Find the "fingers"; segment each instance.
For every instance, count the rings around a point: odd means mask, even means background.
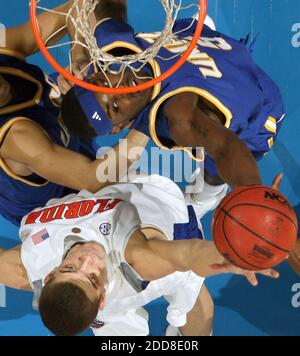
[[[244,275],[247,279],[250,284],[255,287],[258,285],[258,281],[255,273],[253,272],[246,272]]]
[[[72,71],[73,75],[82,80],[86,77],[88,71],[88,67],[87,63],[82,63],[78,64],[73,64],[72,67]],[[57,83],[59,88],[62,95],[65,95],[74,85],[75,84],[71,82],[61,75],[59,75],[57,79]],[[66,70],[70,71],[69,65],[66,69]]]
[[[275,279],[278,279],[280,276],[279,272],[276,271],[272,269],[269,269],[265,270],[257,272],[257,273],[265,276],[268,277]]]
[[[240,272],[240,274],[245,276],[251,285],[256,287],[258,285],[257,274],[263,275],[274,279],[278,279],[280,275],[279,272],[276,271],[272,269],[265,269],[267,270],[257,271],[259,272],[244,271]]]
[[[278,272],[272,269],[268,269],[266,270],[265,270],[257,272],[249,272],[245,271],[244,275],[252,286],[256,287],[258,284],[257,276],[255,275],[260,274],[274,279],[278,279],[280,275]],[[241,274],[243,274],[242,272]]]
[[[72,67],[72,71],[73,75],[77,77],[78,79],[82,80],[87,76],[89,67],[89,63],[87,62],[83,62],[79,63],[73,63]]]
[[[59,88],[62,95],[65,95],[73,86],[73,84],[68,81],[63,76],[59,75],[57,79],[57,83]]]
[[[279,174],[274,178],[272,185],[272,188],[278,191],[280,191],[280,187],[282,180],[283,177],[283,173]]]
[[[252,286],[256,287],[258,284],[257,274],[258,274],[274,279],[278,279],[280,276],[279,272],[276,271],[272,269],[268,269],[260,271],[250,271],[244,270],[232,265],[229,263],[225,263],[221,264],[214,264],[209,267],[217,274],[230,273],[242,276],[244,276]]]
[[[213,265],[210,267],[216,271],[216,273],[232,273],[238,275],[244,276],[252,286],[256,287],[258,284],[257,274],[258,274],[274,279],[278,279],[280,276],[279,272],[276,271],[272,269],[268,269],[260,271],[256,271],[258,272],[244,270],[229,264],[224,264],[220,265]]]

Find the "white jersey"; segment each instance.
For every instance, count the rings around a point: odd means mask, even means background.
[[[195,233],[195,221],[191,224],[191,213],[187,207],[182,193],[175,183],[164,177],[152,176],[153,182],[149,181],[149,177],[136,178],[135,183],[121,184],[106,188],[95,194],[83,191],[76,195],[71,195],[62,199],[56,199],[49,202],[46,207],[37,209],[23,218],[20,231],[20,236],[23,242],[21,252],[22,261],[26,269],[33,289],[41,288],[47,275],[56,267],[60,265],[67,251],[78,241],[96,241],[103,246],[107,254],[106,265],[108,274],[106,290],[106,306],[97,318],[108,325],[107,330],[95,330],[95,334],[116,335],[119,331],[119,335],[147,335],[148,331],[144,317],[139,322],[140,316],[139,308],[151,301],[163,295],[170,296],[170,303],[168,320],[175,326],[184,325],[186,321],[185,314],[190,311],[194,304],[202,284],[203,280],[191,272],[183,273],[179,272],[150,283],[144,291],[141,287],[142,283],[141,278],[127,263],[124,255],[128,240],[136,230],[146,227],[156,228],[165,234],[168,239],[172,240],[176,234],[182,235],[185,230],[187,235]],[[139,331],[127,328],[132,318],[136,320]],[[118,332],[114,326],[112,332],[108,331],[109,327],[114,324],[109,322],[117,318]],[[188,282],[189,288],[181,288]],[[124,329],[120,326],[125,319]],[[191,238],[196,236],[186,236]],[[177,298],[174,294],[178,293]]]

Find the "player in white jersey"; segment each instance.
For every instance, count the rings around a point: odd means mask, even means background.
[[[23,218],[20,233],[22,247],[9,251],[0,251],[0,282],[15,288],[33,288],[43,320],[47,327],[57,335],[75,335],[92,324],[95,335],[148,335],[149,331],[146,312],[141,308],[151,301],[164,295],[170,303],[168,310],[168,322],[175,327],[181,327],[182,335],[198,335],[210,333],[212,312],[203,307],[204,302],[209,308],[211,301],[205,288],[200,292],[205,277],[215,274],[231,272],[244,275],[253,285],[257,283],[255,273],[240,270],[227,262],[220,256],[212,242],[202,240],[202,233],[193,209],[187,206],[182,193],[176,184],[164,177],[154,176],[150,177],[140,177],[135,179],[134,183],[120,184],[106,188],[95,195],[84,191],[76,195],[50,201],[46,207],[37,209]],[[260,272],[271,277],[278,277],[278,273],[270,270]]]

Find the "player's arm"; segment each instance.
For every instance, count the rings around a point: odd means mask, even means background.
[[[154,280],[160,278],[177,271],[183,272],[192,271],[199,276],[203,277],[207,277],[219,274],[229,273],[245,276],[251,284],[255,286],[258,284],[255,272],[246,271],[232,265],[221,256],[217,250],[213,242],[196,239],[191,240],[171,241],[156,239],[147,240],[145,236],[141,231],[137,231],[130,240],[125,251],[125,257],[127,262],[146,280]],[[257,272],[272,278],[279,278],[279,273],[268,268],[268,270]]]
[[[215,160],[218,171],[223,180],[229,184],[233,188],[246,185],[261,184],[260,174],[255,160],[246,145],[230,130],[215,122],[204,112],[198,106],[198,96],[190,93],[184,93],[175,96],[169,101],[165,108],[165,112],[168,118],[171,136],[175,143],[180,146],[189,147],[204,147],[206,152]]]
[[[63,14],[67,14],[73,1],[71,0],[60,6],[54,9],[54,11],[59,13],[49,12],[45,12],[39,15],[38,16],[38,22],[40,27],[41,35],[44,41],[47,41],[48,38],[54,34],[55,34],[47,44],[52,44],[56,42],[62,38],[67,34],[66,21],[66,16]],[[6,38],[4,46],[22,53],[26,56],[28,56],[38,51],[38,47],[36,42],[34,36],[30,22],[26,23],[16,27],[6,29]]]
[[[92,192],[95,192],[108,185],[118,182],[120,177],[127,174],[127,168],[134,162],[139,159],[149,139],[144,135],[134,130],[114,148],[109,151],[101,158],[93,161],[83,155],[64,148],[53,143],[46,133],[42,130],[40,126],[29,120],[25,120],[15,123],[8,133],[2,146],[0,152],[2,159],[15,161],[24,165],[33,172],[51,182],[77,190],[85,189]],[[124,163],[121,169],[119,165],[119,161]],[[104,175],[109,178],[108,181],[104,179]]]
[[[24,267],[21,258],[21,246],[18,246],[12,249],[6,250],[0,249],[0,283],[5,285],[11,288],[23,290],[31,290],[31,289],[25,268]]]

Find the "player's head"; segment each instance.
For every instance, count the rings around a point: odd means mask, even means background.
[[[147,105],[151,100],[151,96],[153,89],[151,89],[134,93],[121,95],[108,95],[101,93],[96,93],[97,100],[107,115],[112,121],[114,126],[123,123],[127,124],[138,116],[138,115]],[[106,77],[108,77],[112,87],[116,87],[121,79],[119,87],[134,87],[148,80],[142,79],[138,79],[132,70],[127,69],[122,76],[122,74],[115,74],[107,72],[106,76],[101,72],[94,76],[92,81],[97,85],[102,86],[110,86]],[[147,73],[140,72],[137,76],[142,77],[147,76]]]
[[[136,93],[121,95],[109,95],[101,93],[96,93],[77,87],[73,87],[65,96],[62,103],[61,110],[62,119],[70,132],[82,138],[91,138],[99,134],[99,136],[118,132],[127,126],[131,121],[135,119],[138,115],[147,105],[151,101],[152,89]],[[102,72],[92,76],[89,82],[101,86],[109,86],[107,76],[110,82],[115,88],[121,79],[119,87],[124,87],[135,86],[145,81],[144,79],[137,79],[131,70],[126,70],[124,75],[108,72],[105,76]],[[140,76],[148,75],[141,72]]]
[[[102,309],[104,305],[105,291],[104,286],[106,279],[105,261],[104,263],[105,252],[102,246],[94,242],[77,244],[70,250],[59,267],[52,271],[45,280],[45,286],[42,291],[39,303],[39,308],[43,322],[55,335],[66,336],[76,335],[88,328],[95,319],[99,309]]]
[[[9,83],[5,79],[0,73],[0,108],[6,106],[12,98],[11,89]]]

